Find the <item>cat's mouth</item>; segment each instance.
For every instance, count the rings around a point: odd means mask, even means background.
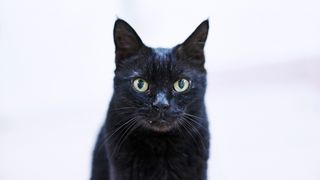
[[[171,120],[171,121],[160,119],[162,120],[148,120],[147,123],[149,127],[153,130],[157,132],[167,132],[171,130],[174,126],[174,121]]]

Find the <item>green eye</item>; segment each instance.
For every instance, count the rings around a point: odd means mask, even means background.
[[[138,78],[134,80],[133,83],[133,87],[136,91],[141,92],[145,92],[148,88],[148,84],[144,79]]]
[[[178,92],[182,92],[186,91],[189,87],[190,84],[188,80],[184,79],[180,79],[178,80],[174,83],[174,87],[173,85],[175,91]]]

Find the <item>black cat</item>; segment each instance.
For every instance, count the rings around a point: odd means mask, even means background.
[[[207,180],[207,162],[209,154],[209,137],[208,124],[204,101],[204,96],[206,88],[206,71],[204,67],[205,60],[203,51],[208,33],[209,25],[208,20],[201,23],[185,42],[172,48],[152,48],[145,46],[133,28],[123,20],[119,19],[115,22],[114,31],[114,41],[116,49],[116,67],[114,81],[114,93],[109,108],[106,120],[101,130],[94,150],[91,180]]]

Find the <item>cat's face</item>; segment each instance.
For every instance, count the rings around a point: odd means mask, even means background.
[[[144,45],[137,34],[127,23],[122,20],[117,20],[115,24],[114,37],[116,48],[116,68],[114,82],[114,97],[116,101],[116,105],[118,109],[123,109],[124,114],[128,115],[128,120],[135,119],[136,123],[144,127],[159,132],[166,132],[178,126],[185,120],[192,117],[200,109],[203,104],[203,100],[206,87],[206,72],[204,68],[204,55],[203,50],[208,31],[208,21],[204,21],[185,42],[173,48],[168,49],[162,48],[151,48]]]

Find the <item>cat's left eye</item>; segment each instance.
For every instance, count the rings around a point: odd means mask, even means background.
[[[136,91],[141,92],[145,92],[148,88],[148,84],[145,80],[141,78],[138,78],[134,80],[133,83],[133,87]]]
[[[181,79],[177,80],[174,84],[174,86],[173,86],[175,91],[178,92],[182,92],[186,91],[189,87],[190,86],[190,82],[186,79]]]

